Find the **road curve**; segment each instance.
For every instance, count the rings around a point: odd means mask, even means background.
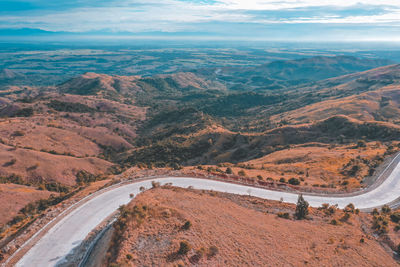
[[[95,197],[77,208],[63,218],[42,237],[20,260],[16,266],[54,266],[63,261],[64,257],[80,244],[91,231],[118,208],[121,204],[127,204],[131,199],[128,195],[132,193],[136,195],[140,192],[140,187],[151,188],[151,181],[156,181],[162,184],[171,183],[176,186],[185,188],[191,186],[196,189],[204,189],[244,195],[250,195],[266,199],[277,200],[283,199],[283,202],[296,203],[298,195],[294,193],[282,192],[231,183],[199,178],[177,177],[166,177],[130,183],[105,192]],[[398,155],[383,173],[387,178],[377,187],[358,195],[348,196],[327,196],[305,195],[305,199],[314,207],[319,207],[322,203],[336,204],[342,208],[352,202],[357,208],[364,209],[368,209],[390,203],[396,200],[400,195],[400,155]]]

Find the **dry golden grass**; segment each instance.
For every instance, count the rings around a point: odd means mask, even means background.
[[[369,171],[372,165],[376,163],[380,164],[382,162],[375,159],[378,157],[383,157],[389,145],[378,142],[371,142],[366,144],[367,147],[357,148],[356,144],[346,145],[331,145],[315,143],[293,146],[291,148],[277,151],[260,158],[237,164],[222,164],[218,166],[214,165],[206,165],[202,167],[206,170],[209,167],[218,168],[225,173],[228,166],[232,169],[233,173],[237,175],[240,171],[244,171],[246,177],[250,177],[258,180],[257,176],[261,176],[262,180],[271,180],[278,181],[283,178],[286,182],[291,178],[296,178],[300,180],[300,187],[305,188],[317,188],[315,187],[334,188],[330,190],[343,190],[360,188],[363,184],[359,183],[366,177],[370,175]],[[353,165],[358,165],[359,169],[354,175],[350,175],[347,171],[351,169]],[[394,152],[397,148],[397,143],[394,142]],[[194,167],[186,167],[186,169],[190,169]]]
[[[42,199],[48,198],[52,194],[58,195],[58,193],[37,190],[31,187],[19,185],[11,184],[0,184],[0,225],[6,223],[16,216],[19,210],[29,203],[37,200]]]
[[[84,170],[93,174],[101,174],[106,172],[113,164],[102,159],[89,157],[87,158],[78,158],[67,156],[50,154],[50,153],[34,151],[29,149],[15,148],[1,144],[0,145],[0,173],[1,176],[8,176],[12,174],[20,175],[24,180],[38,182],[42,179],[45,181],[54,181],[69,185],[75,185],[75,175],[78,170]],[[10,165],[11,162],[15,162],[14,163]]]
[[[326,119],[332,116],[340,115],[344,115],[363,121],[374,121],[374,120],[391,122],[396,124],[400,123],[400,85],[390,85],[377,90],[338,99],[324,101],[309,105],[299,109],[272,116],[270,121],[277,123],[283,120],[292,124],[310,122]]]
[[[380,245],[372,235],[366,234],[362,231],[364,214],[352,214],[347,222],[339,222],[337,226],[330,223],[333,218],[340,219],[344,214],[341,210],[332,215],[327,215],[322,211],[310,209],[311,220],[298,220],[278,218],[277,212],[288,212],[291,219],[294,212],[294,206],[255,198],[216,193],[204,193],[197,191],[182,189],[169,189],[157,188],[138,195],[129,205],[128,210],[133,210],[134,206],[139,207],[137,214],[144,214],[143,219],[128,220],[126,229],[122,230],[111,245],[114,250],[113,260],[123,266],[176,266],[180,264],[184,266],[345,266],[396,266],[396,262]],[[177,255],[181,240],[191,245],[187,255]],[[218,251],[215,255],[210,255],[210,249],[214,245]],[[181,227],[189,220],[192,225],[186,230]]]

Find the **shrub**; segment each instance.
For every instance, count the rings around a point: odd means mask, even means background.
[[[379,212],[377,208],[374,208],[372,212],[372,215],[379,215]]]
[[[152,184],[152,188],[156,188],[160,187],[160,183],[155,181],[152,181],[151,184]]]
[[[134,257],[130,254],[127,254],[126,257],[128,260],[132,260],[133,258]]]
[[[76,177],[76,181],[79,185],[88,184],[92,182],[93,182],[97,181],[99,177],[92,174],[86,171],[82,170],[81,170],[77,172]],[[52,153],[52,151],[49,152]]]
[[[185,255],[189,252],[191,248],[190,244],[186,241],[182,241],[181,240],[179,249],[177,253],[180,255]]]
[[[382,213],[387,214],[389,214],[391,212],[391,208],[387,205],[383,205],[381,209]]]
[[[218,254],[219,250],[216,246],[212,245],[214,246],[210,246],[208,250],[208,257],[210,258]]]
[[[68,188],[70,187],[61,184],[57,182],[48,182],[50,183],[45,183],[44,186],[46,190],[56,192],[68,193],[70,189]]]
[[[186,221],[182,227],[183,230],[187,230],[191,228],[192,224],[190,221]]]
[[[304,199],[302,194],[300,194],[298,198],[297,204],[296,206],[295,217],[299,220],[306,218],[307,214],[308,216],[308,211],[309,203],[306,201]]]
[[[257,179],[259,180],[263,180],[263,177],[261,175],[257,175]]]
[[[335,206],[331,206],[328,208],[328,212],[331,214],[334,214],[335,213],[337,208]]]
[[[183,168],[177,163],[172,163],[171,166],[174,170],[180,170]]]
[[[287,219],[291,218],[290,217],[289,213],[285,212],[279,212],[278,214],[277,212],[277,216],[281,218]]]
[[[31,117],[34,113],[33,109],[29,107],[27,108],[23,108],[17,111],[13,114],[13,117]]]
[[[19,130],[15,131],[12,133],[13,138],[14,137],[21,137],[25,135],[25,133],[23,131]]]
[[[288,184],[295,185],[299,185],[300,183],[299,179],[295,178],[290,178],[288,182],[290,183]]]
[[[11,166],[15,164],[17,160],[14,158],[10,160],[10,161],[3,164],[3,167],[6,167]]]
[[[350,218],[351,217],[350,213],[346,212],[341,218],[340,220],[343,222],[347,222]]]
[[[382,234],[387,233],[388,229],[388,223],[387,219],[383,216],[376,216],[376,214],[373,218],[373,222],[372,229],[374,229],[379,235]]]
[[[231,168],[229,166],[226,170],[226,174],[233,174],[233,172]]]
[[[207,172],[211,172],[215,171],[215,168],[211,167],[208,167],[207,170]]]
[[[338,223],[336,219],[332,219],[330,223],[330,224],[334,225],[338,225]]]
[[[363,140],[358,140],[357,144],[357,148],[367,147],[366,146],[366,142]]]
[[[279,182],[284,183],[286,183],[286,179],[282,177],[282,178],[279,179]]]
[[[344,209],[345,212],[349,212],[354,213],[355,206],[353,206],[355,205],[351,203],[347,205]]]
[[[335,213],[337,208],[336,206],[332,205],[331,206],[327,203],[325,203],[319,208],[318,209],[323,211],[326,215],[331,215]]]
[[[68,112],[87,113],[94,112],[97,110],[84,104],[78,103],[68,102],[64,102],[56,100],[50,100],[52,101],[46,104],[46,105],[51,108],[57,111],[62,112]]]
[[[244,170],[240,170],[238,173],[239,176],[244,176],[242,177],[246,176],[246,174]]]
[[[325,210],[329,208],[329,204],[327,203],[323,203],[320,208],[317,209],[321,210]]]
[[[391,214],[390,217],[391,221],[395,223],[398,223],[400,220],[400,213],[398,212]]]
[[[26,184],[22,178],[21,176],[14,174],[9,175],[11,176],[5,177],[1,177],[0,175],[0,183],[10,183],[23,185]]]

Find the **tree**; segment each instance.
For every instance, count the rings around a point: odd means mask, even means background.
[[[233,172],[231,168],[229,166],[226,170],[226,173],[229,174],[233,174]]]
[[[297,204],[296,206],[295,217],[299,220],[306,218],[307,214],[308,216],[308,211],[309,203],[306,201],[304,199],[302,194],[300,194],[298,198]]]

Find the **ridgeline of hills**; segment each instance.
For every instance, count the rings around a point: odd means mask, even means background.
[[[400,65],[390,65],[391,61],[338,56],[274,62],[257,67],[239,68],[215,68],[148,77],[132,76],[111,76],[103,74],[87,73],[53,87],[36,87],[8,85],[0,94],[0,132],[1,144],[0,163],[8,166],[2,169],[1,176],[18,175],[27,181],[50,180],[70,185],[75,184],[75,174],[81,170],[95,174],[118,170],[122,167],[144,164],[148,166],[167,166],[247,162],[290,147],[314,142],[327,145],[355,143],[359,140],[389,142],[400,139],[400,127],[397,114],[400,114]],[[9,71],[3,71],[0,78],[2,84],[18,79],[19,75]],[[55,157],[60,163],[49,169],[41,167]]]

